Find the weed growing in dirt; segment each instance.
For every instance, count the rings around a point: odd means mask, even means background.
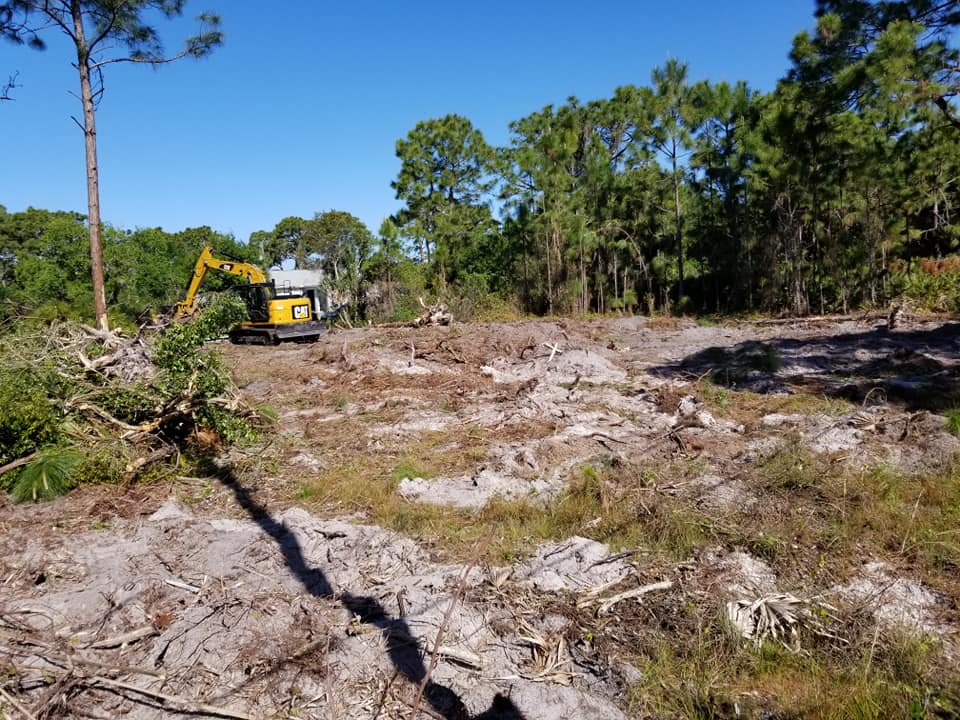
[[[418,478],[428,479],[434,477],[435,473],[431,470],[409,459],[405,459],[396,465],[393,471],[393,480],[398,483],[405,478]]]
[[[944,415],[945,415],[944,429],[955,436],[960,436],[960,409],[955,408],[945,411]]]
[[[817,462],[803,446],[800,437],[792,435],[771,454],[760,461],[757,465],[757,470],[769,488],[779,488],[787,490],[804,490],[815,486],[821,477]]]
[[[707,405],[711,410],[724,412],[731,406],[734,401],[731,391],[725,387],[719,386],[705,379],[699,384],[697,394],[698,399]]]

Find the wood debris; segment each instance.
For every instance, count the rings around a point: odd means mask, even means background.
[[[418,298],[423,311],[418,317],[413,320],[406,322],[401,322],[385,323],[374,326],[380,328],[418,328],[430,326],[449,326],[454,319],[448,307],[444,302],[438,302],[427,307],[422,298]]]
[[[826,632],[813,610],[810,602],[790,594],[777,593],[765,595],[751,600],[729,601],[726,606],[727,618],[743,638],[752,641],[758,646],[768,639],[774,641],[795,652],[799,650],[799,635],[801,629],[806,628],[823,637],[838,639],[835,635]]]

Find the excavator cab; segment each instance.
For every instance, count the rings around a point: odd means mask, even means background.
[[[241,297],[246,306],[250,322],[257,323],[270,323],[270,315],[269,302],[274,298],[275,290],[272,283],[256,283],[236,286],[233,290]]]

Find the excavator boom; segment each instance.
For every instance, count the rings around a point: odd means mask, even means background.
[[[268,282],[265,273],[259,268],[249,263],[229,260],[224,260],[214,257],[211,247],[207,246],[203,249],[198,258],[187,291],[185,299],[177,304],[175,313],[177,317],[186,317],[192,315],[196,310],[197,294],[206,276],[208,270],[212,269],[246,278],[248,283],[259,284]]]

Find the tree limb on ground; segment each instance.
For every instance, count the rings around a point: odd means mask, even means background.
[[[40,451],[36,451],[6,464],[0,467],[0,476],[4,475],[4,474],[28,463],[38,455]]]

